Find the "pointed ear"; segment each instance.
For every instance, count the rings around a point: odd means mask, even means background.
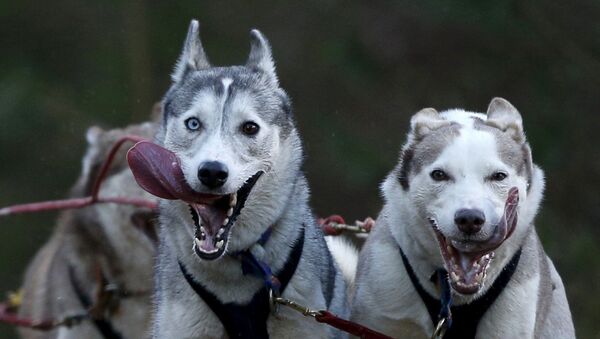
[[[411,132],[415,139],[421,139],[431,132],[442,127],[450,124],[450,122],[446,120],[441,117],[438,111],[432,108],[425,108],[413,115],[410,122],[411,126]]]
[[[194,71],[210,67],[210,64],[202,46],[199,35],[199,22],[196,20],[191,20],[188,31],[180,57],[171,76],[173,82],[176,83],[182,80],[188,71]]]
[[[272,56],[270,44],[261,32],[254,28],[250,33],[251,50],[245,67],[257,68],[269,75],[277,82],[277,77],[275,71],[275,65]]]
[[[522,118],[520,114],[517,110],[511,103],[504,99],[499,97],[497,97],[492,99],[488,107],[486,124],[497,128],[507,133],[510,133],[514,140],[518,142],[525,142],[525,135],[523,129]]]

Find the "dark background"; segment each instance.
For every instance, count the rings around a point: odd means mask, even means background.
[[[600,338],[600,186],[599,117],[600,63],[600,2],[591,0],[549,1],[530,0],[494,1],[365,1],[309,0],[300,2],[222,1],[135,2],[66,0],[44,1],[0,1],[0,205],[64,197],[79,172],[86,128],[93,124],[114,128],[146,119],[151,108],[169,86],[169,77],[191,18],[199,18],[204,46],[214,65],[245,63],[249,47],[248,30],[259,27],[272,43],[281,83],[291,96],[307,153],[306,170],[313,192],[312,204],[319,215],[338,213],[350,220],[376,215],[382,203],[377,186],[395,163],[407,129],[409,117],[421,108],[431,106],[440,110],[458,107],[484,112],[492,96],[506,97],[521,111],[536,162],[547,171],[546,198],[536,224],[543,242],[565,282],[578,334],[582,338]],[[46,239],[53,226],[55,213],[0,218],[0,294],[18,287],[26,263]],[[10,337],[13,332],[8,326],[0,325],[0,337]]]

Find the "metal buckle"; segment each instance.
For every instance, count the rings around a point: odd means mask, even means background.
[[[440,319],[436,326],[436,327],[431,337],[431,339],[436,339],[441,338],[445,335],[447,328],[447,319],[445,318],[441,318],[443,319]]]
[[[274,294],[276,293],[270,287],[269,292],[269,302],[271,314],[274,315],[274,316],[278,314],[280,307],[280,303],[276,302],[278,301],[276,300],[280,298]]]

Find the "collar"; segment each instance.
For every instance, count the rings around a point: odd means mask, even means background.
[[[402,259],[407,272],[412,283],[425,305],[427,309],[434,326],[435,327],[440,319],[446,319],[447,329],[443,337],[444,339],[465,338],[474,338],[479,322],[488,309],[492,305],[508,284],[517,268],[520,259],[521,249],[518,250],[487,291],[480,297],[470,303],[453,306],[452,299],[451,288],[448,281],[448,272],[444,269],[440,269],[436,270],[436,274],[439,281],[441,292],[441,296],[440,300],[436,299],[427,292],[420,283],[413,269],[401,248],[399,248]]]
[[[248,249],[232,255],[240,258],[243,274],[258,277],[264,281],[264,285],[252,298],[248,304],[228,303],[223,303],[211,292],[194,279],[183,264],[179,261],[180,270],[188,283],[196,293],[209,307],[222,323],[229,338],[248,339],[252,338],[263,339],[269,338],[266,324],[270,312],[269,293],[282,294],[294,274],[299,263],[303,248],[304,242],[305,225],[303,223],[300,234],[293,246],[285,263],[276,275],[271,272],[270,266],[266,263],[257,259]],[[257,243],[264,246],[272,231],[270,227]]]

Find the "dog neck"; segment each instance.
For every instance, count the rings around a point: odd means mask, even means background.
[[[244,304],[234,303],[224,303],[201,284],[196,281],[181,262],[178,263],[182,273],[188,283],[196,293],[210,308],[220,320],[230,338],[269,338],[267,330],[267,320],[270,313],[270,294],[279,295],[284,291],[296,270],[303,250],[305,225],[302,225],[302,232],[295,242],[283,267],[274,276],[269,265],[259,260],[248,250],[231,255],[240,259],[243,273],[250,279],[257,277],[264,281],[264,286],[255,293],[249,303]],[[271,227],[263,235],[259,241],[263,247],[270,235]]]
[[[486,312],[496,300],[508,284],[517,269],[521,254],[521,249],[518,250],[484,294],[472,302],[456,306],[452,306],[452,292],[448,282],[448,274],[445,270],[440,269],[437,275],[440,289],[440,299],[437,299],[426,292],[416,275],[408,259],[403,252],[401,247],[399,249],[404,266],[413,285],[426,307],[435,328],[439,320],[445,317],[448,327],[444,339],[461,338],[474,338],[479,322]]]

